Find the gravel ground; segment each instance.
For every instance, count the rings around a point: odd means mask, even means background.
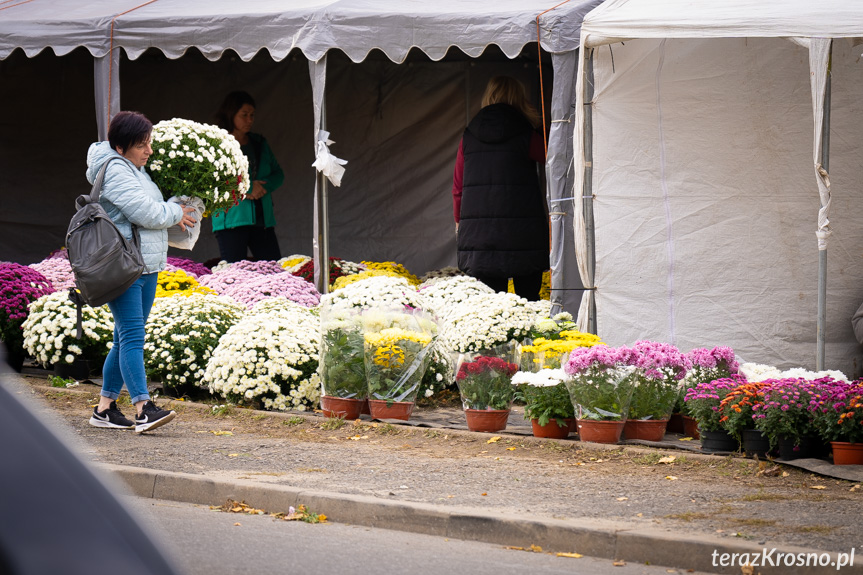
[[[635,447],[607,447],[570,440],[540,440],[517,433],[481,434],[443,427],[425,428],[364,421],[341,423],[316,414],[282,414],[235,408],[216,416],[208,405],[174,401],[170,406],[180,414],[172,423],[149,434],[93,428],[87,422],[100,388],[87,384],[71,389],[49,388],[44,378],[16,377],[20,389],[29,389],[66,423],[66,433],[74,434],[86,457],[93,461],[204,475],[224,479],[243,479],[316,490],[375,496],[383,499],[431,503],[445,507],[473,508],[569,519],[585,517],[615,520],[723,537],[741,537],[760,544],[788,545],[838,552],[863,544],[863,514],[859,513],[863,490],[859,484],[820,476],[787,466],[735,457],[710,456],[681,451]],[[416,417],[442,422],[463,421],[455,408],[431,408],[415,412]],[[124,408],[128,416],[134,409],[127,404]]]

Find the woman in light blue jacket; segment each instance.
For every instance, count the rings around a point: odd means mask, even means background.
[[[87,158],[87,180],[94,182],[100,169],[107,163],[100,203],[124,236],[131,240],[133,236],[133,223],[137,228],[145,268],[142,275],[128,290],[108,304],[115,322],[113,345],[106,359],[103,370],[103,385],[99,401],[90,419],[90,424],[97,427],[134,430],[139,433],[164,425],[175,417],[175,412],[160,409],[151,400],[148,392],[143,350],[146,322],[155,297],[158,273],[165,269],[167,254],[167,228],[178,224],[182,229],[194,225],[193,208],[164,201],[161,193],[143,168],[152,152],[150,145],[152,124],[143,114],[135,112],[120,112],[111,120],[107,141],[90,145]],[[137,413],[134,423],[127,419],[117,407],[115,401],[125,383]]]

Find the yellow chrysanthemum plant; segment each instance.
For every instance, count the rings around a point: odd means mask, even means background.
[[[175,295],[188,296],[194,294],[201,294],[216,295],[215,291],[207,287],[199,285],[198,281],[181,269],[170,271],[165,271],[159,272],[157,283],[156,297],[170,297]]]
[[[384,262],[377,262],[363,261],[362,264],[366,267],[366,271],[375,271],[388,272],[380,275],[391,275],[403,277],[413,286],[415,287],[421,284],[421,280],[410,272],[401,264],[392,261]]]
[[[438,329],[437,323],[433,317],[419,309],[402,308],[398,309],[377,309],[365,310],[361,316],[364,344],[364,359],[369,396],[374,417],[374,402],[378,401],[390,407],[395,403],[415,403],[432,352]]]
[[[576,328],[571,315],[565,311],[550,318],[542,319],[534,324],[527,339],[521,345],[521,362],[520,369],[524,371],[537,372],[543,369],[560,369],[571,351],[581,347],[592,347],[603,343],[598,335],[581,332]]]

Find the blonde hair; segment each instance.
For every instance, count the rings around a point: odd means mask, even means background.
[[[531,105],[527,98],[525,90],[521,82],[509,76],[497,76],[490,79],[482,99],[481,107],[485,107],[493,104],[504,103],[512,106],[519,110],[528,120],[534,128],[538,127],[541,120],[540,116],[536,109]]]

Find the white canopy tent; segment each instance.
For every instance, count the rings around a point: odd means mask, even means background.
[[[452,47],[475,59],[493,45],[509,58],[515,58],[529,45],[538,43],[551,55],[554,72],[547,170],[552,232],[553,302],[574,311],[581,296],[572,249],[564,249],[565,241],[571,242],[572,216],[571,123],[574,101],[574,74],[582,17],[603,0],[559,2],[503,0],[492,5],[469,0],[407,1],[395,3],[385,0],[250,0],[240,3],[229,0],[157,0],[143,1],[93,0],[83,3],[66,0],[8,0],[0,3],[0,60],[11,57],[18,48],[31,58],[50,47],[58,57],[84,47],[94,59],[95,103],[99,137],[104,137],[109,116],[120,110],[121,79],[123,52],[130,63],[156,49],[169,59],[182,58],[197,50],[209,61],[218,61],[228,50],[247,63],[264,49],[278,63],[297,50],[308,60],[314,115],[308,158],[313,159],[320,130],[326,130],[325,87],[335,79],[327,73],[328,54],[338,50],[354,63],[366,61],[373,50],[378,50],[394,63],[404,63],[414,48],[435,62],[444,58]],[[430,224],[425,220],[425,235],[389,240],[403,246],[407,241],[415,252],[434,247],[454,253],[451,219]],[[320,176],[315,183],[315,254],[319,261],[327,256],[327,184]],[[403,175],[404,188],[398,192],[427,186],[428,173],[415,165],[386,166]],[[376,193],[362,188],[362,182],[349,183],[358,161],[335,148],[332,153],[349,161],[341,192],[349,188],[351,194]],[[381,205],[370,213],[355,213],[340,231],[349,233],[377,218]],[[22,214],[16,213],[6,194],[0,193],[2,220],[20,223]],[[436,170],[436,194],[446,195],[451,183],[451,162],[445,177],[443,168]],[[330,125],[331,139],[340,144],[346,136]],[[388,257],[387,239],[379,253],[368,253],[367,258]],[[430,92],[440,87],[432,83],[421,88]],[[407,158],[414,160],[423,156],[419,150]],[[0,253],[0,259],[11,259],[10,254]],[[4,143],[11,149],[15,144],[11,139]],[[447,242],[438,240],[447,230]],[[454,158],[454,145],[446,152]],[[351,102],[351,93],[341,101]],[[460,134],[463,124],[452,133]],[[416,201],[421,207],[427,198]]]
[[[863,8],[854,0],[733,0],[709,3],[686,0],[609,0],[586,17],[582,26],[574,142],[576,161],[575,190],[584,191],[575,220],[576,246],[581,277],[587,290],[577,318],[583,327],[594,323],[605,341],[616,346],[642,338],[673,342],[684,351],[699,346],[730,345],[743,360],[789,367],[841,369],[849,376],[861,374],[861,349],[854,337],[849,320],[863,297],[863,165],[861,154],[863,73],[858,37],[863,36]]]

